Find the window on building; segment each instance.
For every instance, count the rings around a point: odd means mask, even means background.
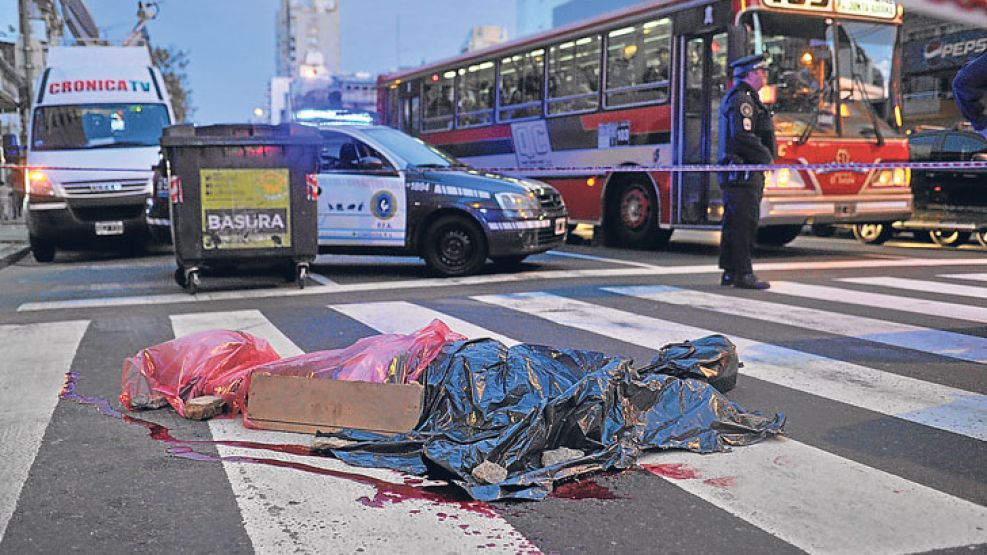
[[[495,80],[495,65],[493,61],[486,61],[459,69],[457,123],[457,127],[467,127],[491,123],[493,119]]]
[[[542,112],[544,49],[538,49],[530,52],[503,58],[500,65],[500,107],[499,120],[504,121],[540,116]]]
[[[600,58],[600,37],[595,35],[554,45],[549,48],[548,63],[548,115],[596,110],[599,104]]]
[[[424,87],[425,104],[422,130],[427,131],[432,131],[452,129],[453,125],[454,105],[454,88],[456,71],[446,71],[440,74],[436,73],[427,78]]]
[[[663,103],[668,101],[671,66],[671,19],[665,18],[609,31],[607,40],[605,103],[608,107],[655,102]]]

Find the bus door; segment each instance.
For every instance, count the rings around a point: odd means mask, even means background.
[[[421,105],[420,95],[421,87],[420,81],[416,80],[402,83],[399,85],[400,95],[400,103],[396,105],[399,112],[399,120],[397,128],[406,133],[413,136],[418,136],[420,127]]]
[[[678,82],[675,107],[676,121],[673,151],[676,164],[715,164],[717,160],[718,112],[720,102],[726,90],[727,33],[725,29],[715,29],[704,33],[679,35],[677,44]],[[685,225],[711,225],[719,223],[722,217],[722,202],[716,174],[709,172],[675,173],[673,222]]]

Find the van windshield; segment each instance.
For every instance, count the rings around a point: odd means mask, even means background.
[[[158,145],[164,127],[170,124],[168,112],[164,104],[91,104],[40,107],[35,111],[32,141],[32,150],[67,150],[154,146]]]

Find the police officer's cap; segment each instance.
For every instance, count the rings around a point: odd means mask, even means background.
[[[754,70],[765,67],[767,61],[766,57],[763,53],[759,54],[749,55],[735,60],[729,64],[733,72],[733,77],[741,77]]]

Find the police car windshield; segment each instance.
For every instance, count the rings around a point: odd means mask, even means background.
[[[92,104],[41,107],[35,111],[33,124],[32,143],[33,150],[67,150],[155,146],[159,145],[162,129],[171,122],[166,107],[161,104]]]
[[[431,168],[459,167],[463,164],[422,141],[394,129],[381,127],[362,129],[363,133],[386,149],[404,160],[409,166]]]
[[[747,15],[746,21],[751,42],[749,51],[766,53],[770,58],[768,84],[761,97],[775,113],[776,133],[783,136],[802,136],[807,130],[815,136],[837,136],[836,94],[841,94],[842,136],[857,137],[874,134],[875,120],[872,108],[877,114],[879,133],[894,133],[886,121],[892,114],[890,79],[897,32],[893,25],[844,21],[835,23],[830,19],[789,14],[760,13]]]

